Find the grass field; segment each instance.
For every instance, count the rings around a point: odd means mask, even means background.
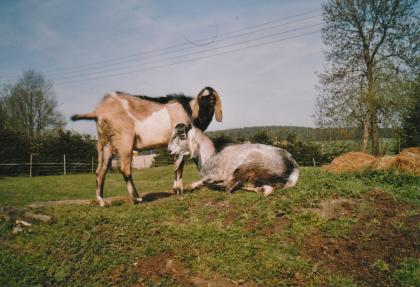
[[[297,187],[285,190],[280,189],[267,199],[250,192],[239,191],[232,195],[206,189],[178,196],[171,196],[172,167],[158,167],[135,173],[135,182],[140,191],[150,193],[145,202],[139,205],[120,203],[104,208],[94,205],[71,205],[39,208],[34,211],[52,216],[54,220],[51,224],[34,222],[33,226],[15,235],[12,231],[16,217],[0,216],[0,286],[420,286],[419,240],[420,236],[420,177],[375,172],[347,175],[330,175],[317,168],[303,168]],[[32,178],[8,177],[0,179],[0,206],[21,208],[34,201],[94,198],[95,180],[92,174],[36,177]],[[120,174],[110,173],[107,178],[105,196],[126,195],[125,185]],[[183,180],[189,182],[198,177],[194,167],[187,166]]]

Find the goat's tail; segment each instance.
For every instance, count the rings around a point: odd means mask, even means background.
[[[293,158],[289,159],[291,160],[292,169],[291,173],[290,173],[286,183],[285,182],[284,188],[294,187],[297,183],[300,173],[298,164],[296,162]]]
[[[96,120],[97,118],[97,114],[94,112],[90,112],[92,113],[80,114],[76,114],[71,117],[72,122],[73,121],[82,120]]]

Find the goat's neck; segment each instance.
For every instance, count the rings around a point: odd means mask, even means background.
[[[195,162],[199,170],[203,169],[202,168],[208,160],[214,156],[216,152],[215,149],[214,145],[210,138],[205,135],[202,131],[196,128],[195,127],[194,135],[194,139],[198,146],[198,151],[197,156],[195,160]]]

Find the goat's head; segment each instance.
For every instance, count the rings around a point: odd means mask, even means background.
[[[187,126],[183,123],[178,123],[173,130],[172,133],[171,139],[168,145],[168,150],[171,155],[176,156],[180,156],[189,155],[190,153],[188,139],[188,131],[192,128],[191,124]]]
[[[222,122],[222,108],[221,99],[219,95],[213,88],[209,87],[204,87],[198,94],[192,106],[194,122],[195,126],[204,131],[209,125],[214,114],[217,121]]]

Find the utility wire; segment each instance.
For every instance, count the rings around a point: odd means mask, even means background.
[[[61,72],[48,75],[50,77],[88,72],[90,72],[93,70],[100,70],[106,67],[120,66],[124,64],[133,64],[133,63],[160,57],[160,56],[174,54],[180,52],[197,49],[201,49],[206,46],[216,45],[216,44],[233,40],[234,39],[240,38],[254,34],[264,31],[276,28],[289,24],[293,23],[302,22],[320,16],[316,15],[311,17],[297,21],[293,21],[280,25],[272,26],[236,35],[229,37],[222,38],[214,41],[214,42],[203,45],[188,46],[172,50],[164,51],[155,54],[150,56],[145,56],[128,59],[121,60],[117,62],[104,63],[99,66],[95,68],[89,67],[80,68],[76,70],[68,71]]]
[[[321,30],[317,29],[316,30],[312,30],[308,32],[288,37],[265,42],[256,44],[249,46],[239,48],[221,52],[205,56],[188,59],[167,64],[156,66],[135,70],[127,71],[119,73],[111,74],[85,79],[72,80],[60,82],[59,81],[58,85],[79,83],[87,81],[121,76],[136,73],[143,71],[148,71],[176,65],[183,63],[190,62],[222,55],[241,51],[253,48],[270,45],[288,40],[310,35]]]
[[[77,70],[82,68],[86,69],[92,66],[96,66],[115,62],[117,63],[122,60],[126,60],[137,57],[141,55],[148,55],[157,53],[162,51],[169,50],[179,47],[190,46],[187,48],[195,48],[191,47],[190,43],[186,42],[169,46],[164,48],[152,50],[136,53],[130,55],[108,59],[100,61],[87,64],[65,67],[57,69],[47,70],[46,73],[51,73],[68,72],[72,71],[77,72]],[[244,36],[250,34],[258,32],[267,29],[272,29],[280,26],[302,21],[316,17],[318,17],[322,14],[317,14],[317,15],[295,21],[291,21],[277,25],[260,29],[256,31],[245,33],[239,35],[235,35],[231,37],[226,37],[227,35],[231,35],[241,31],[260,28],[273,23],[282,22],[286,20],[297,18],[306,15],[311,14],[315,12],[319,12],[319,9],[316,9],[302,13],[291,16],[290,17],[277,19],[250,26],[225,33],[222,35],[225,39],[223,41]],[[196,40],[198,41],[211,39],[214,37],[207,37]],[[18,78],[16,77],[12,78],[4,79],[2,80],[13,80]]]
[[[160,59],[151,61],[142,62],[142,66],[147,65],[173,60],[186,57],[193,55],[202,54],[208,52],[212,52],[214,51],[245,44],[261,40],[272,38],[281,35],[306,29],[315,27],[321,25],[321,23],[313,24],[297,28],[292,29],[271,34],[256,38],[246,40],[229,44],[216,47],[212,47],[207,49],[202,50],[165,58]],[[58,81],[63,80],[72,79],[81,77],[81,75],[72,75],[68,76],[61,77],[55,78],[52,79]],[[99,73],[108,72],[110,69],[104,69],[94,72]],[[132,65],[126,67],[121,68],[124,69],[132,67]],[[134,65],[137,66],[139,65]]]

